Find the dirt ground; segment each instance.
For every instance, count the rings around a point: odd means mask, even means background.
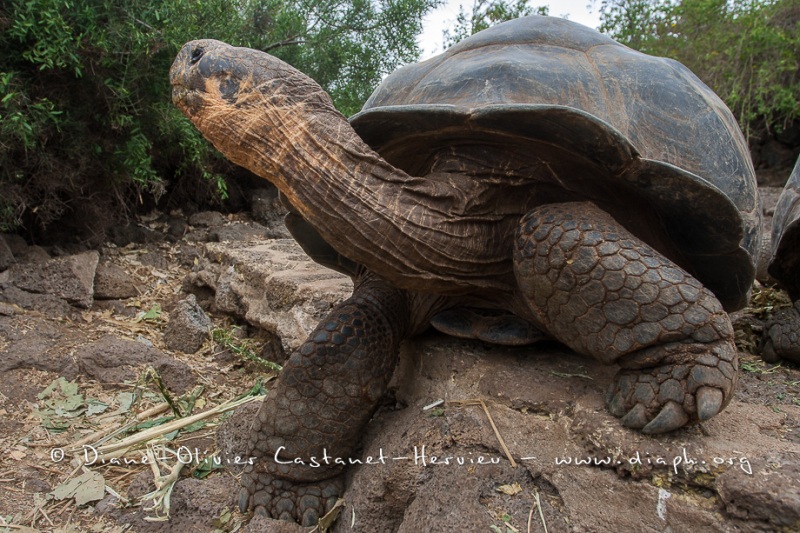
[[[0,492],[0,531],[123,531],[156,530],[162,522],[142,522],[144,515],[157,520],[169,507],[169,475],[201,477],[209,472],[208,465],[188,464],[176,473],[175,452],[206,460],[218,449],[215,432],[231,411],[207,417],[179,429],[164,426],[175,416],[202,413],[263,388],[278,372],[264,361],[280,364],[285,352],[274,337],[209,305],[202,290],[186,284],[208,253],[202,242],[185,239],[193,231],[213,232],[213,225],[199,229],[187,224],[182,238],[100,249],[101,264],[114,266],[128,275],[120,283],[134,286],[134,294],[125,298],[95,299],[91,307],[82,309],[42,294],[21,293],[9,285],[0,284]],[[775,291],[757,290],[758,306],[734,316],[741,351],[741,376],[735,399],[744,404],[766,406],[782,418],[780,426],[763,428],[800,447],[800,368],[790,363],[766,364],[755,354],[763,320],[775,305],[785,303]],[[165,338],[171,315],[189,291],[210,312],[212,336],[207,334],[194,354],[173,348]],[[200,489],[185,483],[182,490],[221,490],[220,505],[203,510],[218,531],[235,531],[247,519],[231,506],[236,484],[229,470],[211,475],[218,480]],[[109,451],[104,465],[94,453],[102,446],[149,431],[157,432],[146,444],[128,443],[117,459]],[[161,499],[154,509],[144,512],[137,497],[156,489],[155,479],[166,488],[144,500]],[[154,215],[144,225],[154,232],[168,232],[168,217]],[[218,227],[249,227],[236,217],[219,215]],[[138,514],[127,522],[122,511],[111,509],[114,499]],[[270,235],[251,231],[244,236],[259,243]],[[71,251],[49,249],[49,255],[67,254]],[[468,350],[482,349],[478,342]]]
[[[268,341],[247,338],[247,325],[237,326],[228,316],[215,316],[212,320],[218,343],[208,337],[196,353],[190,354],[168,348],[163,340],[169,313],[184,296],[181,286],[198,258],[199,247],[182,243],[159,242],[118,247],[111,245],[100,251],[105,263],[120,266],[129,276],[137,295],[125,299],[95,300],[91,308],[80,309],[42,295],[22,293],[4,284],[0,297],[0,531],[108,531],[128,529],[98,512],[94,495],[88,504],[77,505],[75,491],[57,492],[90,470],[103,476],[109,494],[120,494],[124,499],[139,474],[153,478],[152,467],[140,458],[147,455],[144,447],[125,453],[125,459],[91,464],[94,450],[110,435],[116,438],[141,432],[143,427],[173,417],[167,397],[181,415],[195,414],[232,400],[274,377],[275,373],[247,360],[242,354],[258,353]],[[200,458],[210,457],[214,447],[214,430],[229,411],[162,438],[162,444],[150,444],[150,451],[167,456],[162,471],[177,463],[167,450],[200,450]],[[88,468],[73,460],[76,456],[90,463]],[[161,229],[158,222],[150,226]]]

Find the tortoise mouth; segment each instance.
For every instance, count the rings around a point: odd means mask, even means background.
[[[172,91],[172,103],[180,108],[186,107],[186,103],[193,91],[182,85],[178,84],[173,84]]]
[[[199,104],[199,97],[196,83],[191,83],[191,75],[190,66],[186,60],[186,45],[177,56],[169,72],[169,77],[172,88],[172,93],[171,95],[173,104],[186,114],[195,111]]]
[[[201,92],[196,89],[188,87],[185,84],[173,84],[172,91],[172,102],[183,114],[193,122],[197,123],[198,115],[200,111],[206,104]]]

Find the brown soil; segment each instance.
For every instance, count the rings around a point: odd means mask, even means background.
[[[164,402],[165,394],[180,405],[202,385],[192,413],[203,411],[247,392],[259,380],[275,375],[241,354],[257,354],[273,345],[275,339],[241,323],[236,327],[231,318],[211,311],[213,326],[223,333],[213,342],[210,338],[195,355],[169,350],[163,341],[168,314],[185,295],[183,283],[203,254],[202,247],[180,242],[103,248],[100,256],[134,278],[140,294],[125,300],[98,301],[88,310],[73,309],[69,315],[0,302],[0,532],[5,524],[12,524],[10,531],[123,531],[190,531],[233,530],[248,519],[234,510],[232,497],[236,492],[235,471],[225,470],[202,482],[183,482],[175,489],[170,523],[148,522],[135,497],[153,490],[153,471],[147,463],[95,465],[89,469],[102,475],[109,490],[103,499],[79,506],[72,496],[59,501],[48,495],[86,472],[67,455],[62,461],[61,452],[83,441],[94,442],[131,422],[136,415]],[[536,414],[544,419],[556,413],[575,415],[574,397],[598,391],[612,377],[614,369],[597,370],[597,366],[553,346],[542,351],[558,356],[542,374],[542,396],[521,399],[508,393],[513,376],[486,381],[495,357],[515,366],[523,356],[520,349],[497,349],[477,343],[444,341],[434,337],[410,345],[441,347],[448,352],[448,368],[425,367],[426,374],[445,381],[456,375],[472,372],[480,376],[480,392],[505,402],[514,413]],[[743,352],[736,410],[767,406],[777,417],[761,427],[761,435],[772,435],[800,447],[800,368],[791,364],[767,365],[752,353]],[[494,485],[519,483],[529,492],[540,493],[542,513],[554,525],[550,531],[575,531],[559,516],[566,504],[546,479],[501,467],[483,471],[469,481],[496,524],[503,524],[501,511],[525,517],[532,508],[494,490]],[[411,421],[408,431],[396,429],[398,442],[424,432],[428,443],[480,443],[493,435],[480,414],[461,412],[452,419],[432,418],[424,425]],[[77,384],[85,407],[94,399],[109,406],[102,414],[50,413],[48,403],[69,393],[42,398],[42,392],[62,375]],[[206,456],[218,447],[214,434],[221,417],[214,417],[203,427],[186,429],[163,445],[174,450],[183,445]],[[443,478],[424,489],[437,494],[418,494],[412,505],[438,505],[440,515],[458,507],[458,502],[440,498],[455,481]],[[739,316],[736,323],[745,325],[744,346],[754,346],[762,317],[748,312]],[[138,354],[130,361],[113,359],[112,374],[98,362],[97,352],[107,355],[117,349]],[[404,427],[403,408],[383,410],[377,420]],[[402,517],[409,500],[381,501]],[[132,448],[125,457],[142,458],[143,450]],[[124,393],[134,394],[136,401],[126,408]],[[127,504],[121,508],[113,494],[119,494]],[[581,378],[591,372],[598,382]],[[91,440],[86,436],[99,431]]]
[[[56,488],[84,473],[69,455],[61,458],[63,452],[97,430],[104,436],[130,423],[138,414],[164,402],[165,392],[186,411],[184,399],[202,387],[191,414],[200,412],[241,395],[272,374],[232,353],[230,347],[209,339],[195,355],[166,349],[163,333],[168,322],[168,313],[185,294],[180,289],[193,264],[185,243],[116,246],[112,245],[101,250],[104,260],[123,269],[134,278],[140,294],[125,300],[97,300],[89,310],[51,308],[36,294],[30,310],[7,302],[0,303],[0,500],[0,531],[20,531],[18,525],[45,531],[122,531],[117,510],[108,516],[108,505],[95,501],[78,507],[73,497],[57,500],[48,495]],[[126,498],[138,478],[154,479],[150,465],[143,464],[92,466],[92,470],[101,473],[110,489]],[[61,376],[77,384],[79,394],[83,395],[82,408],[59,415],[46,405],[51,399],[64,400],[63,393],[41,399],[41,393]],[[164,445],[175,450],[183,446],[204,451],[214,449],[214,429],[221,419],[217,415],[205,427],[183,432]],[[213,326],[233,335],[240,335],[229,317],[215,316]],[[108,407],[101,413],[88,415],[85,408],[100,402]],[[135,398],[133,405],[122,404],[131,393]],[[129,457],[141,458],[142,450],[136,450]],[[168,409],[149,420],[170,414]],[[86,443],[97,443],[99,435]]]

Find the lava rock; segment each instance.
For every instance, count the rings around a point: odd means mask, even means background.
[[[187,298],[178,303],[170,317],[170,321],[164,335],[165,343],[170,349],[187,353],[195,353],[208,338],[212,324],[210,319],[198,304],[194,295],[190,294]]]
[[[182,365],[182,373],[191,374],[191,369],[186,365],[176,361],[159,350],[144,343],[121,338],[111,335],[106,335],[100,339],[79,349],[75,355],[80,371],[87,376],[94,379],[103,384],[119,384],[137,378],[137,368],[148,364],[154,366],[156,369],[175,364]],[[162,379],[165,385],[172,390],[176,390],[184,385],[175,386],[162,374]],[[169,374],[175,374],[173,369]]]
[[[123,516],[118,519],[118,524],[130,526],[130,530],[144,533],[151,532],[190,533],[218,530],[219,525],[217,522],[224,513],[235,506],[234,498],[238,491],[236,480],[228,476],[211,476],[204,480],[188,478],[176,482],[170,497],[171,502],[169,522],[147,520],[146,516],[151,518],[155,513],[145,511],[142,506],[123,510]],[[148,478],[152,478],[152,473],[144,472],[134,480],[137,484],[136,495],[146,494],[152,486]],[[132,499],[131,489],[127,495]]]
[[[95,278],[95,289],[94,294],[95,298],[104,300],[117,299],[125,299],[134,297],[138,295],[139,291],[133,278],[124,270],[120,267],[116,265],[108,263],[100,263],[97,268]]]
[[[800,487],[797,482],[800,477],[800,459],[795,453],[776,456],[767,461],[766,468],[759,472],[748,472],[740,468],[730,468],[720,476],[717,482],[717,488],[729,514],[735,517],[755,521],[764,521],[777,530],[783,529],[790,530],[800,525]]]
[[[189,225],[199,227],[206,227],[221,226],[227,222],[226,218],[221,213],[212,211],[206,211],[192,214],[188,220]]]
[[[74,305],[86,308],[91,307],[93,300],[95,274],[99,260],[99,253],[95,251],[88,252],[25,265],[16,265],[11,268],[11,282],[20,289],[39,294],[50,294],[65,300]]]
[[[45,249],[37,245],[32,245],[30,246],[26,246],[20,250],[14,253],[18,262],[24,264],[33,264],[47,261],[52,258]],[[14,250],[12,247],[12,253]]]
[[[185,220],[181,218],[174,217],[169,219],[167,229],[167,235],[173,239],[177,241],[181,239],[189,230],[189,225]]]
[[[0,235],[14,255],[14,256],[18,256],[22,254],[28,246],[28,245],[24,238],[19,235],[15,234],[8,233],[6,234],[0,234]]]
[[[0,271],[3,271],[9,268],[15,261],[14,255],[13,254],[4,237],[0,234]]]
[[[191,274],[189,282],[196,287],[207,286],[216,293],[216,307],[223,312],[231,313],[256,327],[277,334],[287,351],[297,348],[331,309],[352,294],[353,285],[350,278],[311,261],[294,240],[281,239],[255,243],[206,244],[205,255],[212,263],[203,270]]]
[[[219,242],[244,241],[261,240],[273,238],[277,236],[275,232],[257,223],[253,222],[248,224],[240,223],[235,223],[214,228],[209,231],[209,240]]]
[[[0,283],[0,302],[13,305],[26,310],[34,310],[49,316],[55,316],[71,318],[77,315],[77,310],[62,299],[56,296],[49,294],[36,294],[22,290],[15,286],[8,283]]]
[[[31,318],[26,327],[21,328],[15,316],[0,318],[0,383],[0,394],[14,404],[24,399],[36,400],[36,395],[44,386],[35,379],[31,379],[30,369],[58,374],[69,380],[75,379],[79,374],[79,369],[71,357],[65,355],[64,347],[81,341],[81,332],[58,322],[41,317]]]

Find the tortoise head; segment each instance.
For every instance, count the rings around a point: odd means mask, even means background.
[[[280,60],[266,53],[250,49],[234,47],[222,42],[213,40],[196,40],[183,45],[170,70],[173,102],[211,143],[230,160],[272,181],[281,173],[281,166],[291,154],[303,150],[303,143],[312,143],[332,117],[338,115],[328,95],[312,79]]]

